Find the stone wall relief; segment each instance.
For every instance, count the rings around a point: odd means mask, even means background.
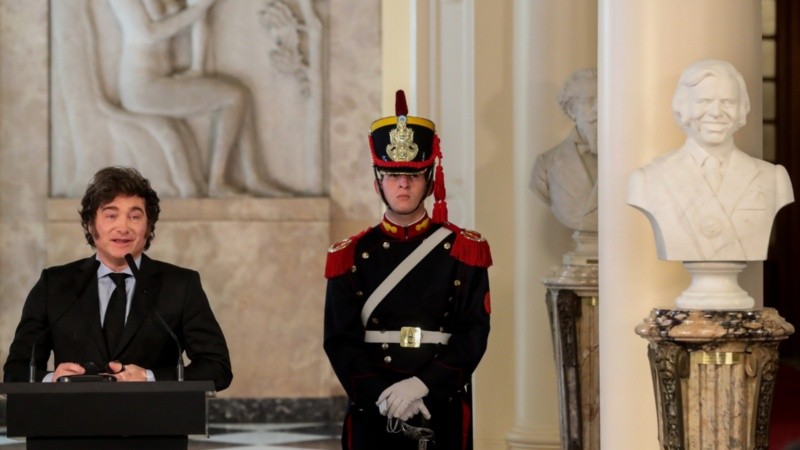
[[[133,165],[146,174],[163,197],[192,197],[246,195],[266,197],[324,195],[327,184],[324,173],[322,48],[323,26],[316,10],[325,6],[311,0],[79,0],[51,3],[52,53],[52,83],[51,196],[79,196],[94,171],[105,165]]]

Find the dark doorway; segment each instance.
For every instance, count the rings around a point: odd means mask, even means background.
[[[764,280],[765,306],[775,308],[783,317],[797,328],[796,333],[779,346],[783,358],[800,359],[800,207],[799,203],[800,183],[800,3],[795,0],[776,0],[775,63],[775,162],[786,168],[793,183],[795,203],[788,205],[779,212],[775,222],[768,258],[764,266]]]

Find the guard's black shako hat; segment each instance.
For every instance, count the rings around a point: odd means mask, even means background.
[[[409,116],[405,96],[403,90],[397,90],[396,95],[396,116],[385,117],[372,122],[370,129],[370,134],[373,157],[373,165],[381,171],[402,173],[417,172],[432,167],[436,156],[434,150],[435,124],[430,120],[418,117]]]
[[[408,115],[408,109],[404,91],[398,89],[395,100],[395,115],[378,119],[371,124],[369,136],[373,165],[377,173],[418,173],[433,169],[438,160],[433,181],[434,195],[433,221],[439,223],[447,222],[447,209],[445,198],[444,176],[441,164],[442,155],[439,145],[439,139],[435,131],[435,125],[431,120]]]

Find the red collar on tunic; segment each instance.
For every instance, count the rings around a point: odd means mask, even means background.
[[[432,223],[427,214],[425,214],[421,219],[405,227],[393,223],[384,216],[384,217],[379,227],[383,233],[393,238],[400,239],[408,239],[416,237],[424,233],[430,229]]]

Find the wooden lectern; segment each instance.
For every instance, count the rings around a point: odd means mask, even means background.
[[[43,383],[0,383],[0,394],[7,396],[7,433],[9,437],[26,437],[28,450],[110,450],[159,450],[188,449],[188,434],[207,434],[207,398],[213,395],[214,387],[211,381],[162,381],[133,383],[103,382]]]

